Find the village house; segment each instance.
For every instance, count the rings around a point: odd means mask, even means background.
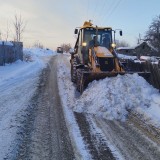
[[[150,56],[160,57],[160,54],[156,48],[155,48],[147,42],[143,42],[139,44],[135,47],[120,47],[116,49],[117,51],[117,53],[124,54],[124,55],[137,56],[139,58],[142,56],[148,56],[152,57]]]
[[[145,56],[153,56],[160,57],[160,53],[157,52],[159,51],[147,42],[143,42],[141,43],[135,47],[135,51],[138,57]]]
[[[115,50],[120,54],[122,54],[132,56],[136,56],[134,49],[134,47],[119,47]]]

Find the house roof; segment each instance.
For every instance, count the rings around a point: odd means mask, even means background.
[[[140,46],[145,43],[147,45],[153,50],[157,52],[159,51],[148,42],[145,41],[139,44],[134,48],[136,48]]]
[[[118,47],[117,50],[133,50],[135,48],[133,47]]]

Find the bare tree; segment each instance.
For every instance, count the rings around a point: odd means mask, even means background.
[[[15,38],[14,36],[15,41],[20,42],[22,38],[22,36],[24,32],[26,25],[26,23],[22,17],[20,13],[20,15],[15,14],[14,21],[13,25],[14,23],[15,34]]]
[[[157,51],[160,51],[160,15],[156,17],[155,17],[152,22],[150,26],[149,27],[148,31],[146,32],[145,39],[147,39],[151,45],[155,47],[155,48],[159,50]]]
[[[5,40],[8,41],[8,37],[9,37],[10,30],[8,22],[7,23],[6,32],[5,36]]]
[[[71,48],[71,44],[69,42],[68,44],[64,43],[60,46],[62,47],[64,52],[69,52],[69,51]]]
[[[43,49],[44,48],[43,44],[42,44],[38,41],[36,41],[33,46],[34,47]]]

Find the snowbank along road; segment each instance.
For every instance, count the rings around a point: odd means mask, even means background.
[[[82,137],[83,137],[83,142],[87,149],[88,155],[90,154],[91,159],[129,159],[133,160],[138,159],[159,159],[160,155],[160,137],[159,135],[160,131],[157,124],[158,118],[155,120],[153,117],[152,112],[150,112],[146,109],[155,110],[151,107],[155,106],[157,112],[159,109],[159,101],[154,104],[154,100],[149,98],[153,95],[156,100],[159,96],[158,91],[153,89],[145,80],[137,75],[129,75],[116,77],[114,78],[97,81],[92,82],[90,85],[82,95],[79,95],[75,89],[74,85],[70,79],[70,66],[69,62],[65,56],[61,56],[63,57],[58,57],[59,61],[58,73],[59,79],[59,86],[60,96],[63,97],[62,101],[63,107],[69,110],[70,112],[74,112],[74,116]]]
[[[36,58],[34,64],[39,62],[40,67],[34,72],[31,73],[35,76],[28,76],[26,81],[19,85],[14,78],[5,85],[4,80],[0,82],[0,90],[6,86],[6,92],[4,92],[0,99],[1,106],[1,131],[0,135],[1,139],[0,149],[1,149],[0,159],[50,159],[63,160],[80,159],[84,160],[97,159],[112,160],[116,159],[125,160],[139,160],[143,159],[150,160],[159,160],[160,154],[160,141],[159,118],[160,105],[158,92],[137,75],[111,78],[92,82],[81,96],[76,90],[76,86],[71,82],[70,75],[69,54],[53,56],[49,56],[44,55]],[[8,88],[7,85],[14,83],[15,87]],[[7,102],[6,96],[12,100]],[[16,106],[16,108],[10,109],[10,106]],[[5,143],[4,134],[7,140]],[[36,51],[42,53],[43,50]],[[21,98],[21,93],[23,93],[23,98]],[[47,65],[44,65],[44,60]],[[43,58],[43,64],[41,60]],[[156,109],[157,113],[154,112]],[[126,97],[128,93],[128,98]]]

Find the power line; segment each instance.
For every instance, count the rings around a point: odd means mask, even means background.
[[[89,0],[88,0],[87,9],[87,20],[90,18],[88,17],[89,15]]]
[[[109,9],[107,9],[107,13],[103,16],[102,23],[103,23],[106,18],[107,16],[108,18],[108,16],[113,9],[114,7],[117,3],[117,1],[112,1],[112,3],[110,5]]]
[[[96,12],[99,1],[97,0],[96,2],[98,3],[95,3],[95,8],[93,10],[93,20],[96,14]]]
[[[98,15],[99,20],[98,23],[102,23],[101,22],[102,17],[106,16],[103,14],[106,7],[108,3],[108,1],[106,0],[104,0],[104,4],[102,8],[101,12],[99,12],[99,17]]]
[[[95,11],[94,9],[93,16],[96,21],[96,15],[98,11],[98,7],[99,7],[101,3],[98,2],[101,2],[97,0],[97,3],[95,3],[96,7],[95,5]]]
[[[118,6],[120,5],[121,0],[118,0],[117,3],[116,2],[112,9],[110,10],[110,12],[108,12],[108,15],[107,15],[104,17],[103,23],[105,20],[108,21],[109,17],[111,17],[111,14],[113,14],[114,11],[117,9]],[[108,19],[107,18],[108,18]],[[106,19],[107,19],[107,20]]]
[[[119,0],[117,4],[116,6],[115,4],[115,6],[110,13],[109,17],[111,15],[113,11],[115,11],[120,4],[121,0]]]
[[[107,3],[106,4],[107,0],[103,0],[103,2],[99,4],[101,4],[101,9],[100,7],[99,10],[98,9],[96,16],[95,14],[95,19],[98,19],[97,23],[98,21],[98,25],[99,23],[100,15],[102,15],[103,11],[104,8]],[[99,6],[100,6],[100,5],[99,5]]]

